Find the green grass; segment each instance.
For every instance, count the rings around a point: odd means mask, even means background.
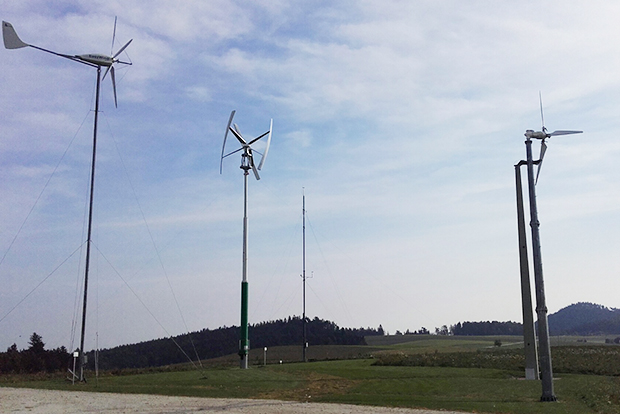
[[[396,337],[382,337],[370,342],[368,347],[311,347],[311,359],[357,358],[353,359],[302,363],[285,363],[299,359],[299,347],[273,347],[268,350],[269,365],[262,367],[262,350],[252,350],[250,361],[254,364],[250,370],[237,369],[238,357],[232,356],[209,361],[203,371],[187,370],[182,366],[165,367],[138,371],[126,371],[119,375],[105,374],[95,381],[91,374],[89,383],[72,385],[61,377],[41,375],[37,377],[9,376],[0,377],[0,386],[92,391],[232,398],[262,398],[303,401],[437,409],[484,413],[564,413],[568,414],[599,413],[605,414],[620,413],[620,346],[591,345],[592,341],[576,343],[580,338],[562,337],[552,351],[556,378],[554,382],[558,403],[540,403],[541,382],[523,380],[523,369],[518,360],[522,357],[518,337],[446,337],[409,335]],[[404,358],[428,360],[432,366],[374,364],[379,360]],[[503,341],[500,349],[493,346],[496,339]],[[371,354],[374,358],[363,358]]]
[[[555,382],[558,403],[540,403],[541,386],[539,382],[519,379],[521,372],[494,369],[430,367],[374,366],[373,359],[306,363],[278,364],[243,371],[237,368],[211,369],[202,372],[194,371],[165,372],[134,375],[100,377],[96,382],[92,377],[89,383],[74,386],[59,378],[42,381],[21,381],[1,384],[8,386],[73,390],[195,396],[200,397],[268,398],[289,400],[340,403],[500,413],[620,413],[620,378],[592,375],[563,374]]]

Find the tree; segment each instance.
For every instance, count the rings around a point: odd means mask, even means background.
[[[450,332],[447,326],[448,325],[444,325],[440,328],[435,328],[435,334],[438,335],[446,335],[446,336],[450,334]]]
[[[35,332],[30,336],[30,340],[29,343],[30,347],[28,350],[38,355],[43,353],[45,352],[44,347],[45,345],[43,341],[42,342],[42,337]]]

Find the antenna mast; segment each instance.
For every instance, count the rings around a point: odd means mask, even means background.
[[[305,192],[302,187],[303,194],[302,211],[302,240],[302,270],[303,292],[303,314],[302,318],[303,322],[303,343],[302,354],[303,362],[307,362],[306,350],[308,346],[307,341],[306,318],[306,266],[305,235]]]

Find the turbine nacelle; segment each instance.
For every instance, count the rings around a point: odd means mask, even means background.
[[[100,66],[104,66],[109,67],[114,63],[114,59],[110,56],[105,55],[101,54],[84,54],[82,55],[76,55],[75,57],[80,60],[94,64]]]
[[[527,138],[534,139],[544,139],[548,137],[548,135],[547,133],[542,131],[526,130],[525,134],[524,134]]]

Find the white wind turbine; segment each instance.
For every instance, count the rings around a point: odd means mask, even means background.
[[[109,71],[111,76],[114,95],[115,106],[117,106],[117,100],[116,85],[114,65],[119,64],[130,65],[133,63],[121,61],[118,57],[129,45],[133,39],[130,40],[113,55],[93,54],[71,55],[56,52],[37,46],[25,43],[20,39],[11,23],[3,21],[2,26],[4,46],[8,49],[16,49],[29,47],[62,57],[97,69],[97,76],[95,106],[93,133],[93,146],[90,185],[90,194],[87,245],[85,267],[84,290],[80,347],[78,355],[80,370],[79,381],[85,381],[84,372],[85,361],[84,354],[84,345],[88,291],[88,282],[90,258],[91,236],[93,208],[95,169],[98,119],[101,77],[101,68],[106,67],[103,80]],[[116,29],[116,19],[115,18],[112,46],[113,49],[114,44]],[[72,378],[76,378],[75,371]]]
[[[237,125],[232,123],[235,112],[234,109],[231,113],[224,138],[221,156],[220,171],[220,175],[222,173],[223,159],[242,150],[242,158],[240,167],[244,172],[244,207],[243,232],[242,284],[241,307],[241,327],[239,347],[240,365],[241,369],[248,369],[248,363],[249,343],[248,336],[248,294],[247,267],[248,237],[247,197],[248,193],[248,180],[249,170],[252,170],[257,180],[261,180],[258,171],[261,170],[267,155],[270,145],[273,122],[271,119],[269,130],[257,137],[249,141],[244,139]],[[236,137],[241,147],[225,155],[224,154],[227,136],[229,131]],[[255,143],[268,134],[266,147],[263,154],[253,149],[251,145]],[[258,167],[255,166],[254,158],[254,152],[262,156]]]
[[[584,131],[570,130],[557,130],[551,133],[548,132],[545,126],[543,108],[541,93],[539,93],[539,97],[541,116],[542,127],[541,131],[536,132],[532,130],[526,130],[526,137],[530,138],[541,139],[541,145],[540,154],[538,162],[538,166],[535,180],[535,184],[537,183],[542,165],[545,153],[547,149],[546,140],[553,136],[576,134],[582,133]]]
[[[582,133],[582,131],[572,130],[559,130],[549,133],[544,125],[544,120],[541,95],[540,100],[542,127],[542,131],[525,130],[526,160],[522,161],[515,165],[517,192],[517,201],[520,257],[522,293],[522,300],[524,319],[524,335],[526,355],[526,377],[531,376],[534,380],[539,369],[536,365],[536,352],[538,357],[542,387],[541,401],[557,401],[554,391],[547,311],[544,283],[538,215],[536,196],[536,184],[547,146],[545,141],[552,136],[575,134]],[[521,190],[520,166],[527,165],[532,250],[536,300],[536,309],[538,324],[538,353],[536,349],[536,342],[534,336],[534,326],[531,313],[531,304],[527,249],[525,231],[525,223]],[[541,140],[540,160],[534,161],[532,154],[532,138]],[[534,164],[538,164],[536,177],[534,177]]]

